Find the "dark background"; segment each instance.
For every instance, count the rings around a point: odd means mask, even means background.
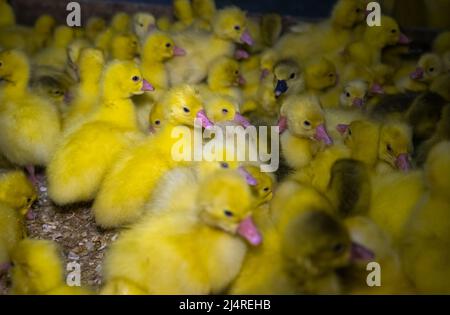
[[[403,29],[414,30],[431,30],[436,31],[450,29],[450,0],[377,0],[382,6],[382,13],[393,16]],[[329,16],[332,8],[338,0],[216,0],[217,7],[221,8],[226,6],[233,5],[239,6],[251,14],[275,12],[285,16],[297,17],[304,20],[318,20]],[[171,15],[171,6],[172,0],[74,0],[81,4],[82,10],[82,23],[94,14],[107,18],[118,11],[125,11],[131,13],[138,11],[149,11],[158,16],[162,14]],[[51,13],[60,23],[64,23],[67,13],[65,6],[72,0],[9,0],[15,9],[18,21],[25,24],[32,24],[41,13]]]
[[[334,4],[338,0],[215,0],[216,4],[218,8],[235,5],[245,10],[250,13],[268,13],[275,12],[285,16],[293,16],[313,20],[328,17]],[[107,17],[120,10],[132,13],[138,10],[151,10],[154,15],[171,14],[171,8],[172,0],[72,0],[79,2],[82,8],[82,20],[87,18],[92,15]],[[31,24],[41,13],[50,13],[57,18],[60,23],[64,22],[66,13],[65,7],[71,0],[8,0],[15,9],[19,22],[27,24]]]
[[[336,0],[216,0],[217,7],[223,7],[229,5],[235,5],[241,7],[241,8],[250,12],[276,12],[285,15],[289,15],[314,18],[327,17],[331,9]],[[124,0],[130,2],[152,3],[156,4],[169,5],[171,4],[171,0]]]
[[[235,5],[252,14],[276,12],[284,16],[288,16],[299,17],[306,20],[315,20],[327,17],[330,13],[333,6],[337,0],[216,0],[216,4],[218,8]],[[156,17],[162,14],[167,15],[172,15],[171,5],[173,0],[72,0],[79,2],[81,6],[82,16],[82,25],[91,16],[95,15],[107,18],[119,11],[125,11],[131,13],[138,11],[151,11]],[[45,13],[53,15],[57,19],[59,23],[64,23],[67,15],[66,7],[70,0],[9,0],[15,10],[16,16],[19,23],[32,25],[38,16]]]

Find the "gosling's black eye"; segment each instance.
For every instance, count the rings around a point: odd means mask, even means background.
[[[224,109],[226,108],[222,109],[222,113],[226,114],[227,112],[228,114],[228,109]]]
[[[348,129],[348,135],[351,136],[352,134],[352,133],[351,129]]]
[[[360,13],[361,11],[360,7],[359,9],[358,7],[356,10],[356,13]]]
[[[2,61],[1,63],[0,61],[0,68],[3,64]]]
[[[240,30],[241,29],[239,25],[235,25],[237,26],[234,26],[235,31],[236,30]]]
[[[348,91],[346,94],[346,97],[350,97],[351,95]]]
[[[295,73],[293,73],[290,75],[290,79],[294,79],[295,77]]]
[[[189,113],[190,111],[187,107],[183,107],[183,111],[186,113]]]
[[[435,70],[434,67],[432,67],[428,69],[430,70],[428,71],[433,72]]]
[[[132,79],[134,82],[138,82],[140,79],[140,77],[138,76],[133,76]]]
[[[394,34],[398,32],[397,31],[396,29],[392,29],[391,32],[392,33]]]
[[[393,151],[393,150],[390,144],[387,144],[386,148],[388,152],[392,153]]]
[[[168,48],[171,47],[171,43],[167,43],[164,45]]]
[[[220,164],[221,168],[223,168],[227,169],[229,167],[228,163],[224,162],[221,162]]]
[[[268,192],[269,191],[269,187],[265,187],[263,190],[264,192]]]
[[[334,73],[330,73],[329,72],[328,77],[332,78],[330,77],[334,77]]]
[[[342,243],[338,243],[334,245],[333,245],[332,249],[334,253],[339,253],[343,251],[344,249],[344,245]]]
[[[236,71],[234,72],[236,75],[240,73],[239,72],[238,70],[234,70]]]
[[[224,214],[228,217],[232,217],[233,216],[233,212],[229,210],[224,210]]]
[[[310,122],[306,120],[306,121],[303,122],[304,126],[308,126],[307,127],[311,126],[311,123]]]
[[[30,203],[32,200],[33,199],[28,197],[26,201],[28,202],[26,203]]]
[[[158,120],[157,119],[154,123],[157,125],[160,125],[160,121]]]
[[[141,23],[139,23],[139,26],[141,27],[145,26]]]

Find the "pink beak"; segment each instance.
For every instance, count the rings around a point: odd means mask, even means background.
[[[26,214],[26,219],[29,220],[34,220],[36,217],[36,215],[32,209],[29,209]]]
[[[73,101],[74,95],[71,95],[73,94],[69,92],[71,91],[66,91],[64,94],[63,101],[64,99],[64,103],[68,104],[71,103],[72,99]]]
[[[248,52],[242,49],[238,49],[236,50],[234,55],[235,59],[240,60],[249,58],[249,56]]]
[[[262,241],[262,237],[251,217],[249,217],[240,222],[240,223],[237,230],[237,234],[238,234],[246,239],[251,245],[255,246],[259,245]]]
[[[376,83],[375,83],[371,86],[370,90],[372,94],[384,94],[384,90],[382,86],[380,84]]]
[[[341,134],[342,134],[342,135],[346,133],[349,128],[349,125],[345,124],[338,124],[336,127],[337,131]]]
[[[398,169],[399,169],[406,172],[410,170],[411,168],[411,164],[409,160],[409,156],[407,153],[403,153],[403,154],[398,155],[395,163]]]
[[[287,117],[285,116],[280,116],[277,126],[279,127],[279,134],[281,134],[286,130],[288,126],[287,125]]]
[[[240,85],[245,85],[246,83],[246,82],[245,78],[241,75],[240,74],[237,80],[237,83]]]
[[[253,186],[257,185],[257,180],[242,166],[238,168],[238,172],[245,178],[248,185]]]
[[[155,29],[156,31],[156,25],[154,24],[149,24],[147,30],[149,33],[154,31]]]
[[[356,261],[369,261],[374,259],[375,258],[375,254],[370,250],[363,246],[357,243],[353,242],[352,241],[351,248],[351,261],[355,262]]]
[[[149,127],[149,131],[151,134],[155,134],[156,132],[156,131],[153,125],[150,125]]]
[[[206,114],[204,110],[199,110],[201,111],[197,112],[196,119],[199,119],[201,121],[202,127],[206,128],[210,128],[215,125],[209,120],[209,119]]]
[[[236,112],[234,117],[234,121],[240,124],[241,125],[245,128],[246,128],[252,125],[251,124],[244,116],[237,112]]]
[[[241,39],[241,42],[246,44],[250,46],[252,46],[254,43],[253,39],[249,32],[248,31],[247,29],[241,36],[240,41]]]
[[[322,124],[318,126],[317,125],[315,137],[316,140],[324,142],[327,145],[331,145],[333,142],[331,138],[328,134],[324,125]]]
[[[360,108],[363,106],[364,102],[362,98],[354,98],[352,102],[352,105]]]
[[[411,43],[411,41],[405,34],[401,33],[400,34],[399,38],[398,43],[402,45],[406,45]]]
[[[182,48],[177,46],[174,46],[173,49],[173,55],[176,56],[184,56],[186,55],[186,51]]]
[[[270,70],[265,68],[266,69],[264,69],[261,71],[260,80],[262,80],[270,74]]]
[[[423,68],[419,67],[417,67],[415,71],[410,74],[410,78],[414,80],[419,80],[423,79],[424,73],[424,72]]]
[[[5,262],[0,264],[0,274],[7,272],[12,266],[12,264],[8,262]]]
[[[147,80],[143,79],[143,85],[141,89],[141,91],[154,91],[155,89]]]

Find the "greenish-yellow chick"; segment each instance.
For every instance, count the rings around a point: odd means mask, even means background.
[[[45,240],[24,239],[18,244],[13,253],[13,262],[14,266],[11,271],[12,277],[12,294],[55,295],[84,295],[91,294],[89,290],[79,287],[70,287],[64,283],[64,270],[59,250],[55,242]]]

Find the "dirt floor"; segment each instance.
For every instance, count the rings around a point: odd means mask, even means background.
[[[101,273],[102,263],[107,246],[118,237],[118,231],[102,231],[95,224],[94,218],[90,210],[90,205],[86,204],[72,205],[68,207],[58,207],[52,203],[47,194],[46,182],[44,177],[39,177],[39,197],[32,207],[34,218],[26,221],[26,226],[29,238],[54,240],[60,245],[64,260],[64,266],[70,262],[76,262],[80,264],[81,270],[81,285],[96,290],[98,290],[102,283]],[[0,277],[0,294],[8,294],[10,284],[10,280],[6,274]]]
[[[38,194],[38,198],[32,207],[32,210],[34,218],[26,220],[26,225],[28,237],[32,238],[53,240],[59,244],[62,252],[64,267],[65,269],[69,262],[76,262],[80,264],[81,272],[81,285],[96,291],[102,286],[102,263],[108,245],[118,238],[119,230],[110,230],[106,231],[101,229],[96,226],[94,218],[90,210],[91,204],[86,203],[60,207],[55,205],[48,196],[47,192],[46,177],[43,175],[44,171],[40,169],[40,174],[37,176],[39,181]],[[8,294],[11,285],[9,277],[6,273],[0,276],[0,295],[4,294]],[[279,168],[276,174],[278,182],[292,171],[281,158]],[[72,270],[66,271],[66,276]]]

